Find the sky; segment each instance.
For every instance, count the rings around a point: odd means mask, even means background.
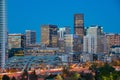
[[[35,30],[37,33],[37,40],[39,43],[40,37],[40,26],[43,24],[53,24],[58,25],[58,27],[70,26],[73,33],[73,18],[74,14],[79,13],[83,13],[84,15],[84,25],[85,27],[89,27],[91,25],[99,25],[103,27],[104,31],[104,32],[111,33],[120,33],[120,0],[6,0],[7,20],[8,33],[25,33],[25,30]]]

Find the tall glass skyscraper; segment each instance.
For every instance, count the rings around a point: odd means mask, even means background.
[[[5,7],[5,0],[0,0],[0,68],[4,69],[5,64],[6,50],[6,45],[7,37],[6,24],[6,16],[5,12],[6,14]]]

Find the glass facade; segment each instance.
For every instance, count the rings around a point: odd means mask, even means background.
[[[32,44],[36,44],[36,32],[31,30],[26,30],[26,47],[30,46]]]
[[[76,45],[78,46],[74,46],[74,50],[75,52],[79,52],[83,51],[83,43],[84,29],[84,14],[75,14],[74,17],[74,34],[78,36],[78,40],[76,39],[77,42],[74,43],[78,43]]]
[[[56,25],[42,25],[41,28],[41,43],[46,45],[48,47],[57,47],[58,46],[58,42],[57,29],[58,29]]]
[[[6,21],[5,16],[6,18],[5,9],[5,0],[0,0],[0,68],[4,69],[5,64],[6,50],[7,34],[6,27]]]

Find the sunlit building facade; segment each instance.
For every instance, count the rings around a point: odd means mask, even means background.
[[[58,38],[57,31],[58,29],[56,25],[42,25],[41,28],[41,42],[43,45],[44,43],[46,47],[57,47],[58,45]]]
[[[108,51],[110,52],[111,51],[111,47],[114,46],[120,46],[120,34],[108,33],[110,34],[106,34],[107,42]]]
[[[24,34],[9,34],[8,37],[8,49],[15,48],[24,48],[25,46],[25,38]]]

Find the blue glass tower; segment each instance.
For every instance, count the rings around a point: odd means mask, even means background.
[[[6,25],[6,16],[5,12],[6,14],[5,7],[5,0],[0,0],[0,68],[4,69],[5,64],[6,50],[7,34]]]

